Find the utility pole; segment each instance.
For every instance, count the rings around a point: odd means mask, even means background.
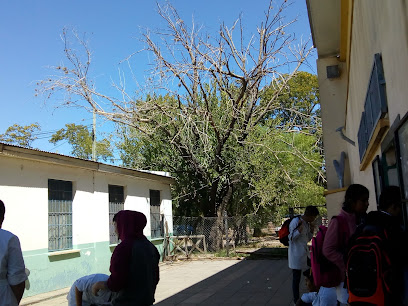
[[[96,161],[96,113],[94,108],[93,113],[93,119],[92,136],[92,160],[95,161]]]

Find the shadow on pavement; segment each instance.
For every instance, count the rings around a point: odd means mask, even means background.
[[[244,260],[190,287],[166,299],[159,302],[155,305],[229,305],[293,305],[291,289],[291,271],[288,267],[287,260],[283,259],[277,260],[266,259],[262,260]],[[252,258],[265,258],[265,254],[269,250],[262,249]]]
[[[255,259],[253,260],[262,259],[287,259],[288,255],[288,249],[286,248],[261,248],[257,250],[250,253],[249,259]]]

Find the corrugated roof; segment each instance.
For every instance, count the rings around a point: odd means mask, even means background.
[[[91,170],[132,176],[152,180],[156,180],[170,184],[174,183],[174,178],[167,173],[161,174],[157,171],[140,170],[131,168],[122,167],[84,159],[76,157],[45,151],[38,149],[27,148],[20,146],[0,142],[0,157],[3,153],[4,156],[19,158],[33,160],[62,165],[74,167],[86,168]]]

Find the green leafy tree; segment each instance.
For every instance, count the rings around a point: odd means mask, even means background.
[[[54,144],[58,143],[65,140],[71,145],[72,149],[71,154],[76,157],[89,160],[92,159],[92,132],[86,126],[82,125],[77,125],[73,123],[65,124],[65,128],[63,128],[54,133],[49,141]],[[113,158],[110,139],[105,138],[96,142],[96,159],[106,161]]]
[[[262,214],[262,222],[286,215],[289,207],[294,207],[324,204],[323,192],[325,179],[322,168],[323,158],[321,147],[321,125],[318,111],[314,110],[314,115],[307,111],[304,118],[312,118],[307,125],[295,129],[289,119],[287,124],[282,124],[285,118],[282,112],[267,116],[248,136],[245,142],[239,143],[232,141],[226,143],[227,148],[222,155],[225,167],[228,167],[228,174],[221,179],[235,181],[230,200],[226,208],[230,215]],[[124,140],[120,145],[121,156],[126,166],[154,170],[165,170],[171,172],[177,180],[174,187],[175,215],[204,215],[209,196],[206,182],[185,161],[160,130],[153,135],[147,135],[136,129],[127,129],[121,132]],[[314,108],[319,108],[317,88],[313,84],[317,77],[300,71],[301,77],[294,76],[291,86],[297,86],[296,81],[301,82],[304,90],[297,91],[298,97],[291,96],[294,101],[302,101],[305,97],[312,96],[317,97],[310,101]],[[212,152],[211,146],[216,142],[214,135],[207,133],[208,141],[204,143],[197,138],[196,143],[197,148],[195,157],[203,162],[206,160],[205,150]],[[218,96],[208,99],[214,102],[211,108],[214,120],[221,121],[226,112],[224,103],[218,101]],[[157,103],[166,104],[175,103],[175,100],[168,96],[156,98]],[[296,115],[302,118],[305,109],[299,109]],[[201,125],[198,117],[194,124]],[[311,84],[304,84],[310,80]]]
[[[280,135],[273,132],[277,129],[290,133],[299,133],[299,129],[292,129],[280,118],[273,118],[282,110],[280,98],[287,90],[289,81],[296,76],[297,72],[312,50],[307,41],[293,46],[294,39],[286,29],[293,21],[284,21],[283,13],[288,4],[283,0],[278,5],[270,2],[265,12],[265,17],[254,31],[255,35],[249,36],[240,17],[230,28],[223,23],[215,34],[201,32],[203,27],[195,25],[189,26],[171,5],[164,7],[158,6],[158,12],[166,24],[166,29],[155,32],[146,32],[143,36],[147,51],[154,57],[154,67],[149,75],[148,92],[130,93],[123,82],[115,86],[119,91],[118,97],[110,97],[96,90],[89,73],[91,62],[91,53],[86,42],[74,35],[79,48],[74,48],[70,44],[64,31],[65,53],[68,61],[64,67],[55,67],[56,74],[39,83],[39,93],[45,94],[47,98],[63,90],[66,104],[86,106],[99,115],[132,128],[135,133],[125,141],[136,145],[133,149],[126,149],[124,155],[127,164],[147,169],[171,171],[177,180],[176,192],[177,208],[197,207],[197,213],[206,216],[217,216],[221,222],[224,210],[230,210],[231,205],[240,201],[238,193],[246,194],[249,205],[254,205],[257,198],[251,195],[250,174],[242,171],[251,171],[257,167],[255,163],[246,169],[243,164],[261,143],[253,144],[264,139],[256,136],[260,127],[265,126],[265,133],[273,139],[267,143],[274,146],[278,142],[288,141],[284,138],[272,138]],[[318,170],[320,166],[320,160],[308,161]],[[298,150],[293,153],[303,160],[303,151]],[[270,95],[265,95],[272,83],[273,89]],[[282,67],[289,67],[285,74]],[[81,56],[78,52],[81,48],[84,52]]]
[[[317,76],[307,72],[299,71],[285,84],[285,90],[282,91],[276,101],[276,108],[271,111],[265,118],[269,118],[271,117],[280,119],[279,123],[285,130],[289,130],[293,129],[299,131],[315,133],[321,132],[320,106],[318,84]],[[265,91],[262,98],[267,101],[275,94],[275,89],[282,81],[276,78]]]
[[[32,148],[32,142],[38,138],[34,135],[36,131],[40,131],[40,126],[37,122],[29,125],[23,126],[16,124],[9,127],[4,134],[0,134],[0,142],[2,142],[21,146],[29,148]]]
[[[254,199],[250,208],[256,212],[259,208],[272,207],[273,215],[283,216],[288,213],[288,207],[304,207],[308,205],[322,205],[325,201],[323,194],[324,188],[323,184],[324,178],[318,178],[322,175],[321,168],[323,158],[318,147],[314,136],[301,133],[291,133],[275,130],[272,138],[270,134],[271,130],[260,127],[257,141],[253,147],[247,147],[252,152],[247,154],[248,159],[240,161],[239,168],[244,175],[245,180],[250,188],[247,189],[248,197]],[[238,206],[242,209],[246,206]]]
[[[326,183],[323,165],[323,151],[319,96],[317,76],[300,70],[286,83],[286,88],[275,101],[277,107],[266,115],[264,120],[258,127],[257,132],[253,133],[249,142],[255,145],[247,147],[246,159],[241,163],[241,173],[247,174],[245,181],[250,188],[245,190],[249,193],[245,203],[255,203],[255,205],[250,204],[250,210],[260,211],[271,216],[270,218],[278,222],[281,217],[287,215],[289,208],[304,207],[308,205],[314,205],[323,206],[325,202],[323,191]],[[261,97],[267,101],[275,94],[276,83],[280,80],[274,80]],[[245,205],[240,204],[238,208],[246,210]],[[325,209],[321,208],[323,214]]]

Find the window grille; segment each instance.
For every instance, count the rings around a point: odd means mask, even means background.
[[[151,238],[156,238],[163,237],[163,217],[160,213],[160,206],[161,202],[160,195],[160,191],[158,190],[150,190],[150,208],[151,230]]]
[[[72,186],[72,182],[68,181],[55,180],[49,179],[48,184],[48,251],[57,251],[61,250],[72,249],[72,203],[73,197]]]
[[[116,213],[124,209],[124,187],[122,186],[110,185],[108,186],[109,192],[109,231],[110,239],[109,237],[110,244],[117,244],[119,241],[117,234],[115,233],[115,229],[113,223],[113,218]]]

